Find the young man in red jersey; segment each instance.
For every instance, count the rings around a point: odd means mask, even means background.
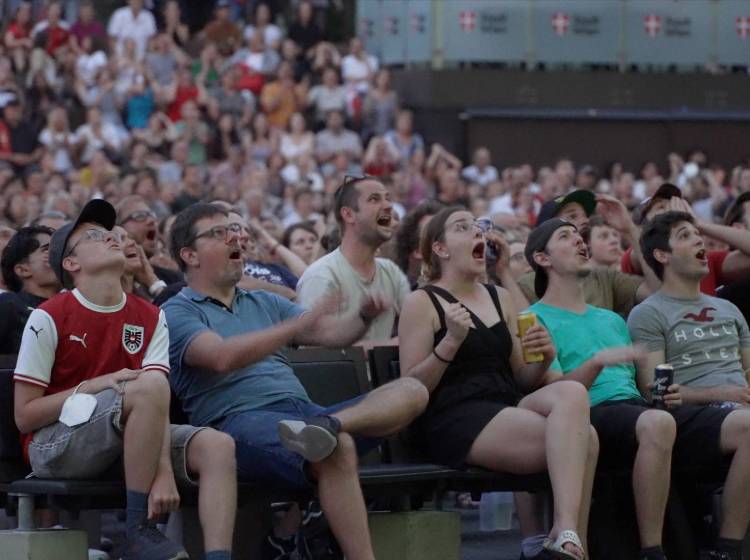
[[[120,282],[125,261],[117,234],[111,231],[117,217],[113,206],[102,200],[91,200],[76,221],[57,230],[51,238],[49,254],[50,265],[67,291],[57,295],[32,312],[25,327],[15,373],[15,419],[24,439],[24,448],[34,473],[41,477],[70,478],[95,478],[123,458],[127,493],[127,544],[124,559],[161,560],[188,558],[184,550],[159,533],[149,521],[160,514],[176,510],[179,504],[176,480],[189,485],[200,479],[199,510],[208,560],[229,560],[236,504],[236,479],[233,440],[215,430],[169,425],[169,335],[163,312],[146,301],[124,293]]]

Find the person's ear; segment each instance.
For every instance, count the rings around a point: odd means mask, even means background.
[[[340,213],[343,223],[354,223],[354,217],[355,211],[351,208],[345,206],[341,208]]]
[[[653,249],[653,255],[656,261],[663,265],[667,264],[669,257],[669,252],[665,251],[661,249]]]
[[[536,264],[543,267],[546,266],[550,266],[550,259],[549,255],[545,252],[541,251],[536,251],[533,255],[533,259]]]
[[[81,267],[77,259],[74,255],[69,255],[63,259],[62,263],[62,267],[64,271],[71,273],[79,271]]]
[[[450,258],[450,255],[445,246],[442,242],[436,241],[432,245],[432,250],[434,254],[441,258],[446,259]]]
[[[13,270],[16,275],[17,276],[22,279],[27,279],[31,277],[31,272],[28,263],[19,263],[14,266]]]
[[[180,249],[179,256],[185,264],[189,266],[198,267],[199,263],[197,252],[194,248],[190,247],[184,247]]]

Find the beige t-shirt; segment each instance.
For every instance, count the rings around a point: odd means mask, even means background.
[[[582,279],[584,295],[586,303],[598,307],[608,309],[626,317],[636,303],[635,298],[638,287],[644,281],[643,277],[631,275],[615,270],[601,267],[593,268],[590,274]],[[534,303],[539,300],[534,291],[535,272],[530,272],[519,278],[519,286],[530,303]]]
[[[372,281],[365,280],[354,270],[340,250],[337,249],[311,264],[304,272],[297,285],[298,301],[302,306],[310,308],[329,292],[338,293],[342,295],[338,313],[342,314],[353,308],[359,308],[363,300],[371,290],[378,291],[392,300],[393,305],[373,321],[361,340],[386,340],[392,337],[395,320],[410,290],[407,278],[394,262],[383,258],[376,258],[376,272]]]

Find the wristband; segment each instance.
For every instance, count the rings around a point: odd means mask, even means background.
[[[158,280],[149,286],[148,291],[151,296],[155,296],[162,290],[167,286],[166,282],[162,280]]]
[[[432,352],[435,357],[440,361],[446,364],[451,364],[451,360],[448,360],[440,356],[437,352],[435,348],[433,348]]]

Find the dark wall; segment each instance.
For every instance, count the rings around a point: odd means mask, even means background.
[[[558,156],[565,155],[571,157],[577,164],[590,163],[603,170],[610,161],[622,161],[628,169],[635,171],[647,160],[656,160],[666,174],[666,155],[671,151],[686,152],[697,147],[705,149],[712,161],[731,166],[750,156],[750,126],[744,123],[676,122],[579,121],[482,119],[477,117],[467,123],[467,151],[484,144],[490,148],[496,165],[503,166],[529,162],[536,166],[552,163]]]
[[[415,70],[394,72],[394,82],[403,102],[415,109],[417,126],[428,142],[439,142],[467,161],[474,147],[485,145],[491,148],[495,161],[500,166],[528,161],[536,165],[549,163],[562,154],[570,155],[577,163],[591,163],[602,169],[611,161],[620,160],[633,170],[651,158],[663,165],[670,150],[682,152],[698,147],[706,149],[713,160],[731,166],[750,155],[750,77],[743,75],[714,76],[706,74],[624,74],[609,72],[530,72],[503,70],[474,69],[437,71]],[[582,110],[580,118],[563,118],[562,113],[569,109]],[[611,117],[612,110],[633,112],[633,118]],[[610,116],[601,115],[602,111],[610,110]]]

